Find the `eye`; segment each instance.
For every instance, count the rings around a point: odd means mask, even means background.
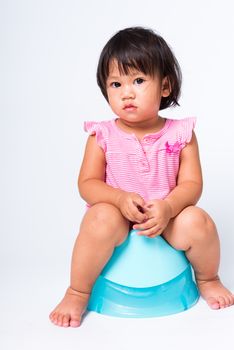
[[[122,85],[118,82],[113,82],[109,85],[112,87],[117,88],[121,86]]]
[[[137,78],[134,80],[134,84],[138,85],[142,84],[145,80],[142,78]]]

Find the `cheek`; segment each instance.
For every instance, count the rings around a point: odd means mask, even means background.
[[[151,98],[152,104],[158,105],[159,104],[161,100],[161,96],[160,92],[152,92],[151,94]]]
[[[118,105],[116,98],[110,97],[108,100],[108,102],[110,106],[113,111],[118,111],[119,107],[119,103]]]
[[[118,98],[117,97],[115,93],[115,95],[111,94],[109,94],[108,97],[108,101],[110,105],[117,106],[118,102]]]
[[[152,106],[153,105],[157,105],[159,100],[162,98],[157,94],[155,92],[151,92],[149,93],[148,93],[144,95],[144,99],[147,103],[148,104]]]

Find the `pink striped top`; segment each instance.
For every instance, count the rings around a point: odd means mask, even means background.
[[[106,183],[115,188],[119,188],[128,192],[133,192],[137,193],[143,197],[145,201],[156,199],[163,199],[175,188],[179,166],[180,151],[190,142],[192,135],[192,131],[195,125],[196,118],[187,118],[179,120],[167,119],[162,129],[155,133],[146,135],[140,142],[134,134],[127,133],[118,127],[114,119],[109,121],[95,122],[90,121],[85,122],[84,129],[91,135],[95,134],[98,145],[102,148],[105,153],[106,161]]]

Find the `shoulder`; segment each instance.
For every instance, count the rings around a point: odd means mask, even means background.
[[[170,126],[170,128],[179,129],[183,130],[184,129],[190,129],[195,127],[196,123],[196,117],[186,117],[188,118],[176,119],[169,119],[171,123]]]
[[[112,135],[113,129],[113,120],[109,120],[107,121],[102,121],[98,122],[94,121],[88,121],[84,122],[84,130],[90,135],[96,135],[96,140],[98,145],[106,152],[108,141],[110,138],[111,133]]]
[[[189,143],[192,137],[194,128],[195,128],[196,122],[196,117],[186,117],[188,118],[178,119],[170,119],[169,135],[173,138],[176,138],[179,142],[184,143]]]
[[[112,128],[113,120],[109,120],[107,121],[98,121],[100,122],[94,121],[85,121],[84,124],[84,130],[87,132],[91,135],[95,135],[97,132],[102,131],[108,130]]]

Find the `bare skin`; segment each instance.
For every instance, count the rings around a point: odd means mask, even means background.
[[[66,327],[80,327],[81,319],[86,309],[93,284],[103,268],[111,256],[115,247],[121,244],[126,239],[129,229],[129,223],[122,215],[117,208],[108,204],[100,203],[89,209],[85,215],[81,224],[80,231],[74,246],[71,270],[71,284],[61,302],[50,315],[50,319],[55,325]],[[108,220],[111,216],[112,220]]]
[[[205,211],[197,207],[190,206],[184,209],[174,220],[170,222],[163,234],[164,237],[174,248],[184,250],[187,257],[194,269],[196,278],[197,285],[201,295],[207,303],[212,309],[218,309],[227,307],[234,304],[234,296],[222,283],[219,278],[218,273],[220,258],[220,246],[217,231],[214,222]]]
[[[91,293],[86,293],[77,291],[69,287],[66,292],[64,297],[61,302],[57,306],[55,310],[50,314],[50,318],[53,323],[58,326],[67,327],[80,327],[82,317],[86,310],[90,294]]]
[[[81,225],[79,234],[74,247],[71,268],[71,283],[62,301],[49,316],[51,320],[55,325],[76,327],[80,326],[94,282],[111,256],[115,247],[121,244],[126,239],[129,229],[129,222],[134,223],[134,228],[140,230],[139,234],[153,238],[160,234],[175,248],[184,251],[194,269],[198,287],[202,296],[212,309],[218,309],[233,305],[234,297],[232,293],[224,287],[218,276],[218,270],[220,258],[219,240],[215,224],[206,212],[195,206],[199,199],[202,191],[202,177],[197,140],[193,131],[191,141],[180,151],[180,163],[176,180],[176,185],[164,200],[157,199],[146,202],[136,193],[130,193],[107,185],[105,181],[106,171],[106,159],[102,148],[97,144],[95,136],[89,136],[78,180],[80,196],[92,206],[85,215]],[[171,91],[166,77],[160,82],[157,77],[151,77],[135,70],[129,75],[121,74],[118,70],[118,66],[114,60],[110,65],[110,76],[107,81],[107,92],[109,104],[116,115],[118,115],[117,126],[127,133],[134,133],[139,140],[146,134],[157,132],[163,127],[165,120],[158,115],[161,98],[169,95]]]
[[[86,214],[82,222],[79,234],[74,248],[72,261],[71,278],[71,285],[67,290],[63,299],[60,303],[50,315],[51,321],[56,325],[64,327],[79,327],[87,306],[93,284],[101,271],[111,256],[114,248],[122,243],[126,239],[129,227],[128,222],[116,208],[108,204],[100,203],[91,208]],[[232,293],[224,287],[218,276],[219,254],[219,240],[215,226],[208,214],[201,209],[196,207],[191,206],[186,208],[174,219],[170,220],[168,225],[163,234],[164,238],[176,249],[183,250],[194,268],[198,287],[200,291],[201,295],[212,309],[218,309],[227,307],[234,304],[234,297]],[[111,215],[112,219],[110,224],[108,219]]]

